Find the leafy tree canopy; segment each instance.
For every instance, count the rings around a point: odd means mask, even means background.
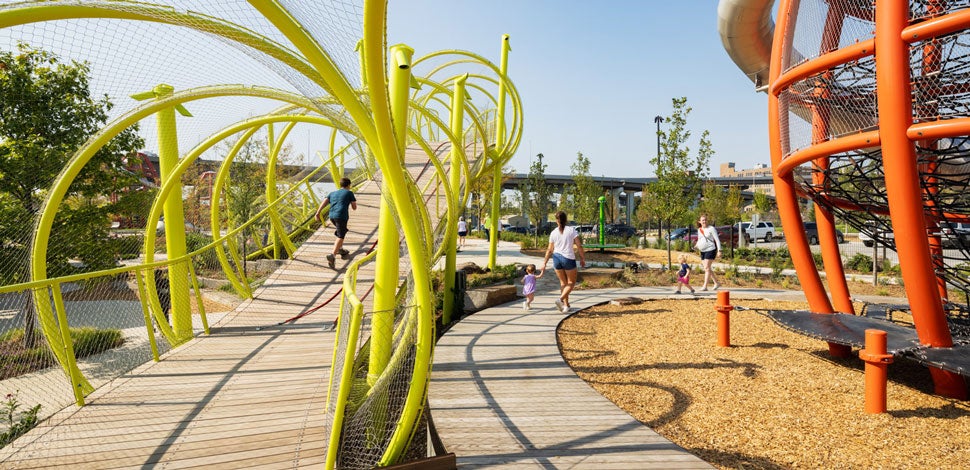
[[[88,64],[75,61],[64,63],[54,54],[20,43],[17,51],[0,51],[0,207],[0,246],[4,247],[5,262],[0,263],[0,282],[11,283],[25,280],[28,246],[35,218],[47,191],[65,165],[78,149],[106,123],[112,104],[107,96],[93,97],[90,90]],[[103,146],[77,176],[69,189],[65,203],[58,210],[51,237],[48,262],[50,274],[57,275],[68,270],[67,259],[77,258],[90,269],[100,269],[114,265],[114,253],[108,239],[112,206],[108,194],[119,192],[137,182],[137,177],[125,169],[126,158],[136,158],[135,151],[144,145],[135,127],[127,129]]]

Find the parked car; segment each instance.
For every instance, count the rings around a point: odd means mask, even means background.
[[[722,249],[729,244],[733,243],[736,247],[739,241],[740,234],[736,226],[726,225],[724,226],[719,226],[715,227],[718,233],[718,237],[722,245]],[[681,239],[689,241],[692,246],[696,243],[698,235],[697,229],[691,229],[688,237],[687,233],[686,228],[683,236]],[[733,241],[732,238],[732,233],[733,235]]]
[[[605,233],[609,236],[630,237],[636,235],[637,231],[635,227],[629,225],[623,224],[609,224],[605,226]]]
[[[674,240],[683,239],[687,236],[688,228],[678,228],[668,233],[666,239],[669,240]],[[694,228],[693,231],[697,231]]]
[[[775,237],[779,235],[774,227],[772,222],[760,221],[755,225],[751,222],[742,222],[741,226],[746,236],[746,240],[750,241],[754,239],[762,239],[766,242],[770,242]]]
[[[595,236],[596,232],[596,225],[577,225],[573,228],[583,237]]]
[[[511,226],[505,230],[512,233],[517,233],[524,234],[533,235],[537,232],[535,226],[530,225],[529,227]]]
[[[817,225],[815,222],[804,222],[804,226],[806,237],[810,245],[815,245],[819,243],[819,239]],[[837,243],[845,243],[845,238],[843,233],[836,228],[836,233]]]
[[[860,230],[859,235],[859,240],[863,242],[866,247],[871,247],[874,245],[874,241],[872,237],[872,228],[867,228],[864,230]],[[879,237],[881,239],[889,242],[894,244],[894,233],[890,231],[891,232],[880,232]],[[871,223],[869,226],[870,227],[874,226]]]
[[[945,246],[962,248],[970,247],[970,223],[944,221],[940,223],[941,234]]]

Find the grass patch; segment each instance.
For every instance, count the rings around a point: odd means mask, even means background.
[[[43,338],[39,338],[36,346],[32,348],[25,348],[23,343],[24,329],[13,329],[0,336],[0,380],[5,379],[48,368],[56,364],[55,358]],[[76,358],[82,358],[96,354],[121,346],[124,342],[121,331],[116,329],[96,329],[92,327],[70,328],[70,336],[73,344]]]

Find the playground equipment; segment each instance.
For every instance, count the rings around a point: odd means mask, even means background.
[[[829,341],[832,354],[847,355],[850,347],[863,347],[865,328],[885,328],[885,322],[851,316],[853,309],[837,246],[834,223],[836,216],[897,252],[916,332],[888,329],[889,354],[910,355],[929,365],[938,394],[966,399],[965,378],[970,370],[970,337],[953,335],[965,321],[970,292],[970,248],[951,231],[943,230],[948,224],[970,220],[966,195],[970,181],[970,120],[965,116],[968,51],[965,44],[970,18],[965,2],[934,0],[903,2],[892,0],[861,1],[781,0],[777,13],[778,23],[771,35],[771,0],[722,0],[719,6],[721,36],[731,57],[769,98],[769,130],[776,197],[788,244],[800,281],[814,314],[778,315],[775,319],[801,332]],[[823,286],[802,228],[798,197],[809,197],[813,202],[830,298]],[[959,292],[963,299],[949,299],[951,290]]]
[[[89,64],[93,96],[108,95],[114,103],[84,141],[64,151],[63,160],[46,163],[55,174],[35,191],[37,210],[2,247],[24,247],[21,254],[0,260],[2,271],[11,273],[0,287],[0,306],[18,313],[29,329],[36,323],[67,380],[66,395],[81,407],[90,393],[111,377],[88,378],[85,371],[94,368],[75,357],[68,325],[77,323],[76,302],[65,302],[66,290],[79,288],[96,301],[108,297],[108,285],[137,299],[152,354],[132,352],[131,364],[157,360],[166,351],[197,339],[190,299],[194,295],[204,334],[210,333],[196,270],[222,279],[244,298],[254,294],[246,262],[257,257],[276,259],[293,257],[302,238],[317,228],[312,216],[324,190],[313,183],[326,173],[330,182],[349,175],[355,187],[376,183],[383,194],[377,250],[351,263],[344,279],[326,410],[331,425],[326,454],[327,467],[369,468],[397,463],[412,449],[424,450],[422,426],[434,338],[434,306],[429,273],[439,258],[445,257],[447,290],[454,277],[455,222],[476,178],[499,172],[519,146],[523,120],[519,94],[507,76],[509,36],[502,37],[500,67],[474,52],[440,51],[412,60],[412,49],[401,44],[386,51],[386,2],[367,0],[356,6],[313,2],[131,2],[123,1],[52,1],[0,2],[0,35],[9,45],[22,38],[67,60]],[[65,273],[54,269],[51,261],[78,255],[51,240],[86,237],[63,221],[64,213],[78,205],[99,206],[101,200],[83,191],[88,173],[103,164],[105,149],[136,126],[158,135],[147,144],[158,148],[161,178],[157,191],[130,212],[145,222],[144,233],[129,233],[140,249],[121,266]],[[202,158],[220,163],[206,178],[210,233],[184,233],[182,185],[199,180]],[[297,134],[328,137],[328,148],[307,171],[294,175],[281,174]],[[358,290],[357,270],[371,261],[376,264],[373,311],[366,311]],[[154,280],[155,270],[167,270],[171,288],[171,313],[159,301]],[[116,309],[99,303],[99,320],[107,326],[123,322]],[[59,396],[64,390],[35,389],[20,396]],[[164,249],[154,228],[165,212]],[[399,272],[399,254],[406,253],[406,277]],[[264,168],[252,182],[252,168]]]
[[[597,232],[597,243],[593,244],[583,244],[586,248],[591,249],[598,248],[602,253],[607,248],[622,248],[626,246],[622,244],[606,244],[606,208],[607,198],[604,196],[600,196],[597,200],[599,206]]]

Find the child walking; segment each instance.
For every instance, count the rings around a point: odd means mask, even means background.
[[[535,296],[534,294],[536,289],[536,279],[542,275],[536,277],[535,272],[536,268],[534,264],[529,264],[525,269],[525,274],[522,279],[523,287],[523,294],[526,298],[522,305],[524,310],[530,310]]]
[[[687,262],[687,254],[679,254],[678,260],[680,263],[680,270],[678,273],[676,288],[676,293],[680,295],[682,286],[686,286],[690,291],[692,295],[696,292],[690,285],[690,280],[689,278],[691,270],[689,265]]]

